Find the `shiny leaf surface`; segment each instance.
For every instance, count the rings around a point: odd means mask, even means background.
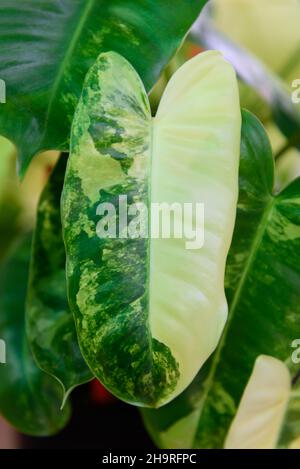
[[[117,51],[130,60],[139,72],[148,90],[153,86],[163,68],[168,62],[179,46],[188,30],[198,15],[207,0],[21,0],[1,0],[0,35],[1,60],[0,67],[0,77],[6,84],[6,104],[0,105],[0,133],[14,142],[19,149],[19,170],[23,175],[33,155],[42,150],[48,149],[67,150],[71,123],[76,105],[81,92],[84,76],[101,51]]]

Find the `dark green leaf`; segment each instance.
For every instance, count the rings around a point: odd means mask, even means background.
[[[0,338],[6,343],[6,364],[0,363],[0,413],[15,427],[22,432],[38,436],[54,434],[64,427],[70,414],[70,409],[67,405],[64,410],[60,410],[60,396],[61,392],[59,384],[51,377],[39,369],[36,365],[30,351],[25,332],[25,314],[24,309],[27,287],[30,253],[30,239],[27,238],[17,247],[5,264],[1,266],[0,277]]]
[[[5,81],[7,89],[7,103],[0,106],[0,133],[13,141],[18,146],[20,173],[24,173],[31,159],[37,152],[47,149],[67,149],[71,122],[76,104],[81,92],[84,76],[100,52],[112,50],[123,54],[138,70],[148,90],[153,86],[161,71],[180,45],[186,33],[207,0],[21,0],[1,0],[0,35],[1,60],[0,67],[0,78]]]
[[[92,375],[82,357],[78,344],[74,320],[68,306],[65,273],[65,253],[62,235],[60,212],[60,198],[63,185],[67,157],[63,154],[53,171],[41,197],[38,208],[36,225],[33,242],[26,313],[28,339],[35,359],[40,368],[54,377],[61,383],[65,400],[73,388],[91,379]]]
[[[288,361],[291,355],[291,341],[300,337],[300,178],[295,181],[281,193],[276,195],[272,193],[274,173],[271,149],[268,139],[262,126],[251,113],[243,112],[243,118],[240,171],[240,191],[235,232],[227,263],[226,278],[226,291],[229,304],[229,318],[216,352],[206,364],[201,376],[176,400],[163,409],[154,411],[146,410],[144,416],[151,434],[161,446],[179,444],[188,440],[188,447],[207,448],[221,448],[258,355],[270,355],[282,361]],[[290,364],[291,376],[295,376],[299,370],[296,365]],[[189,436],[185,430],[189,421]]]

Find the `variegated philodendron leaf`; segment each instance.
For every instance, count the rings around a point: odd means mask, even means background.
[[[25,303],[27,288],[31,243],[31,236],[21,241],[13,249],[8,259],[1,265],[0,272],[0,337],[5,345],[5,363],[0,362],[0,413],[16,428],[21,432],[37,436],[44,436],[56,433],[64,427],[68,420],[70,413],[70,408],[67,404],[64,409],[60,409],[60,397],[61,391],[58,382],[52,377],[42,371],[36,364],[32,356],[26,335],[25,326]]]
[[[101,54],[87,76],[72,127],[71,146],[62,199],[62,213],[63,231],[67,254],[67,273],[70,304],[75,316],[82,351],[89,366],[106,387],[123,400],[139,405],[158,407],[171,400],[187,386],[216,347],[227,317],[227,305],[224,293],[224,268],[234,226],[238,187],[238,168],[241,118],[236,78],[232,68],[217,51],[201,54],[182,66],[171,79],[161,101],[156,117],[152,119],[147,94],[137,73],[126,60],[114,52]],[[162,237],[163,228],[153,214],[155,204],[167,204],[169,208],[172,203],[192,206],[192,212],[184,212],[184,234],[196,231],[192,236],[180,236],[173,232]],[[200,203],[204,205],[204,226],[199,224],[197,214]],[[204,245],[191,238],[199,235],[204,227]],[[181,222],[182,218],[174,210],[174,219]],[[167,214],[163,212],[162,221],[171,221]]]
[[[273,449],[277,447],[289,449],[300,449],[300,394],[299,379],[293,380],[288,367],[281,361],[271,356],[260,355],[256,361],[253,370],[242,397],[235,417],[232,423],[225,442],[225,449]]]
[[[222,448],[231,425],[237,413],[242,397],[256,361],[260,355],[267,355],[287,364],[293,386],[289,407],[279,441],[279,446],[290,445],[297,435],[300,405],[297,389],[300,365],[291,359],[294,350],[291,346],[294,340],[300,338],[300,179],[296,180],[279,194],[273,194],[274,165],[270,143],[263,127],[255,117],[244,110],[243,117],[239,182],[239,198],[235,230],[227,262],[225,279],[226,293],[229,304],[229,317],[221,339],[216,350],[194,381],[181,396],[162,409],[154,410],[146,409],[143,413],[147,427],[158,446],[170,448]],[[272,438],[272,445],[278,436],[278,428]]]
[[[54,377],[61,383],[63,390],[63,403],[74,387],[91,379],[92,375],[83,358],[79,348],[73,316],[68,306],[65,275],[65,253],[62,232],[60,212],[60,200],[63,184],[67,157],[63,154],[52,173],[39,201],[36,226],[33,241],[29,283],[27,299],[26,316],[28,338],[36,361],[40,368]]]

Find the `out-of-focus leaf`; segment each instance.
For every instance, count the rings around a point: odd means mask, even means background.
[[[4,189],[6,185],[6,181],[9,171],[9,169],[12,157],[14,151],[14,147],[11,142],[6,139],[5,138],[0,136],[0,203],[3,193]]]
[[[22,231],[20,224],[21,207],[18,199],[14,197],[9,194],[5,194],[0,203],[0,263],[5,257],[7,252],[12,244]]]
[[[296,78],[300,78],[300,31],[299,27],[300,17],[300,2],[297,0],[225,0],[211,0],[210,2],[212,13],[212,18],[217,28],[236,43],[244,47],[264,63],[272,72],[280,77],[289,85]]]
[[[28,338],[35,360],[42,370],[53,376],[61,383],[63,390],[63,403],[74,387],[92,379],[92,375],[82,357],[78,343],[74,320],[68,306],[66,286],[65,267],[66,260],[62,232],[60,213],[60,198],[63,185],[67,156],[63,154],[52,173],[40,199],[38,209],[36,226],[33,241],[26,313]]]
[[[20,182],[15,170],[16,162],[16,156],[14,147],[7,139],[0,137],[0,206],[0,261],[5,255],[7,250],[21,232],[31,232],[35,224],[37,205],[40,194],[49,176],[49,173],[58,155],[58,152],[48,152],[41,154],[36,158],[26,174],[25,178]]]
[[[277,447],[288,449],[300,449],[300,399],[299,372],[293,380],[288,366],[281,361],[270,356],[260,355],[256,360],[252,373],[245,389],[235,416],[228,433],[225,443],[225,449],[273,449]]]
[[[0,413],[15,427],[22,432],[33,435],[49,435],[58,432],[67,422],[70,410],[67,405],[63,411],[60,410],[60,396],[61,392],[59,384],[51,377],[39,369],[35,363],[30,350],[25,332],[25,313],[24,308],[27,288],[30,252],[30,239],[26,238],[23,242],[18,245],[5,263],[1,266],[0,275],[0,339],[5,341],[6,355],[6,364],[0,364]]]
[[[0,0],[0,47],[1,51],[0,78],[5,81],[7,90],[6,104],[0,105],[0,133],[14,142],[19,150],[19,171],[23,175],[32,158],[36,153],[46,149],[67,150],[70,128],[75,107],[81,92],[84,76],[101,51],[114,50],[125,56],[136,68],[141,76],[148,91],[153,86],[160,73],[180,45],[185,35],[207,0],[11,0]]]
[[[236,412],[243,392],[248,381],[256,359],[260,355],[270,355],[282,361],[287,361],[291,355],[291,338],[300,338],[300,179],[296,180],[277,196],[272,193],[274,175],[273,160],[270,144],[263,128],[256,118],[249,113],[243,112],[243,119],[239,184],[240,188],[237,218],[234,236],[227,263],[226,276],[226,292],[229,305],[229,318],[217,350],[204,367],[202,374],[180,397],[161,410],[143,411],[147,426],[154,439],[162,446],[180,446],[182,441],[186,441],[186,428],[188,419],[190,423],[188,447],[207,448],[222,448],[227,432]],[[299,370],[294,363],[288,363],[293,379]],[[172,438],[176,429],[176,440]]]
[[[15,173],[14,166],[15,166],[14,157],[14,146],[6,139],[0,136],[0,262],[1,262],[10,246],[19,234],[21,230],[20,219],[21,205],[17,191],[12,187],[11,180],[11,175],[12,169]]]
[[[147,95],[138,74],[124,58],[113,52],[101,54],[88,74],[72,126],[71,146],[62,198],[63,231],[67,254],[67,275],[70,306],[74,314],[82,351],[91,369],[109,390],[122,399],[135,404],[157,407],[171,400],[188,386],[217,344],[227,318],[227,306],[224,291],[224,276],[225,264],[234,226],[238,189],[238,168],[241,118],[237,82],[233,68],[215,50],[198,55],[186,63],[174,74],[165,91],[154,120],[152,119]],[[205,223],[199,216],[199,202],[205,206]],[[195,239],[203,230],[207,244],[201,249],[202,239]],[[176,231],[183,221],[183,210],[185,220],[181,237]],[[161,217],[170,228],[169,237],[160,221]],[[186,215],[186,201],[194,212]],[[157,206],[161,209],[157,219],[154,212]],[[170,211],[176,219],[175,228]],[[148,213],[153,222],[148,225]],[[112,230],[105,232],[107,223]],[[187,230],[193,230],[194,234],[188,235]]]
[[[281,157],[276,158],[275,185],[275,192],[279,192],[297,177],[300,176],[300,151],[296,147],[292,147],[285,150]],[[272,147],[273,155],[277,155],[287,146],[288,142],[285,136],[283,135],[274,122],[269,122],[265,127],[267,133],[269,137]]]
[[[298,375],[294,379],[292,383],[292,387],[286,412],[285,416],[281,430],[280,437],[278,443],[278,448],[289,449],[300,449],[300,375],[298,371]]]
[[[196,42],[209,49],[219,49],[235,68],[240,78],[257,92],[270,106],[275,120],[278,126],[291,143],[291,145],[300,148],[300,105],[292,102],[292,89],[273,73],[258,58],[253,55],[249,51],[226,36],[223,32],[219,31],[210,18],[209,9],[206,9],[204,13],[195,23],[191,31],[191,38]]]

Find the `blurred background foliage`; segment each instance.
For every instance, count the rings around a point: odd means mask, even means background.
[[[14,240],[21,234],[32,231],[35,224],[36,210],[40,194],[58,157],[59,153],[54,151],[42,153],[36,157],[29,169],[23,181],[20,181],[16,173],[16,154],[15,147],[6,139],[0,136],[0,235],[0,260],[2,260]]]

